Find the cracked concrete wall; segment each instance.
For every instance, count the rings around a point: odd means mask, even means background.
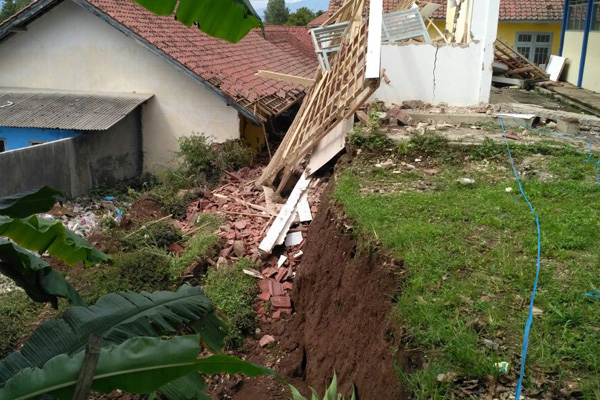
[[[430,104],[446,103],[450,105],[463,106],[475,105],[490,99],[480,99],[481,75],[481,58],[484,46],[480,43],[471,43],[467,46],[456,46],[421,44],[396,45],[384,44],[382,48],[382,65],[390,81],[389,85],[383,82],[373,97],[384,102],[399,103],[406,100],[420,100]]]
[[[383,82],[373,98],[386,102],[397,103],[407,100],[418,100],[433,104],[445,103],[458,106],[469,106],[489,102],[491,87],[493,55],[498,26],[499,0],[473,1],[471,32],[474,39],[467,44],[440,44],[412,43],[382,44],[382,65],[391,83]]]

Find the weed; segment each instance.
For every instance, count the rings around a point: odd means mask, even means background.
[[[193,186],[199,186],[205,183],[216,183],[224,171],[230,169],[238,169],[242,167],[251,165],[254,159],[254,153],[252,149],[244,145],[239,141],[230,140],[220,145],[212,145],[208,137],[203,134],[194,134],[194,135],[183,137],[179,139],[179,152],[177,153],[181,160],[181,168],[189,182]]]
[[[170,220],[164,220],[158,222],[147,224],[133,234],[128,234],[124,236],[119,240],[120,244],[119,248],[123,251],[131,251],[146,248],[153,248],[164,251],[168,251],[170,243],[178,242],[182,240],[181,232],[176,228]]]
[[[87,284],[81,291],[82,295],[91,303],[100,297],[112,292],[120,292],[129,290],[137,292],[146,291],[166,290],[170,288],[171,284],[169,257],[155,250],[149,249],[143,249],[130,252],[120,253],[113,256],[114,265],[104,265],[86,269],[80,279]]]
[[[0,295],[0,359],[2,359],[15,350],[18,343],[37,320],[40,313],[43,309],[42,305],[32,302],[23,291],[17,290],[16,291],[8,292]]]
[[[417,175],[420,182],[435,186],[437,190],[423,191],[411,189],[411,181],[392,176],[375,175],[370,169],[358,170],[353,165],[341,174],[334,196],[344,207],[364,241],[378,240],[385,251],[404,262],[406,274],[392,318],[406,329],[408,341],[407,346],[423,348],[428,361],[423,369],[403,377],[418,398],[446,399],[450,389],[435,380],[437,374],[451,371],[473,376],[498,374],[494,362],[515,360],[520,354],[528,302],[535,274],[537,234],[530,211],[519,193],[507,159],[505,145],[487,141],[481,146],[448,146],[437,139],[419,138],[403,147],[408,151],[425,152],[437,160],[441,171],[434,176]],[[523,185],[542,222],[542,269],[536,305],[545,314],[535,320],[530,340],[527,370],[559,375],[562,379],[579,380],[585,396],[592,399],[598,392],[596,373],[600,367],[600,350],[596,344],[600,303],[585,296],[584,292],[600,288],[600,276],[596,272],[600,262],[598,221],[600,217],[600,185],[595,184],[594,164],[582,162],[587,157],[567,145],[544,141],[535,145],[510,144],[518,169],[524,156],[544,157],[548,169],[560,176],[561,180],[539,181],[534,174],[523,178]],[[468,188],[455,184],[457,176],[475,176],[478,185]],[[388,190],[384,194],[361,190],[375,181]],[[476,171],[474,163],[464,163],[464,156],[471,160],[488,159],[487,168]],[[494,350],[484,344],[484,338],[501,346]],[[453,165],[443,164],[450,154],[453,160],[462,162]]]
[[[242,346],[244,335],[252,331],[256,326],[255,312],[253,306],[257,289],[254,279],[243,273],[242,269],[255,267],[249,260],[242,259],[233,266],[226,268],[216,269],[212,268],[208,271],[203,288],[205,292],[218,309],[220,309],[229,318],[230,328],[228,340],[228,348],[236,348]]]
[[[171,275],[173,279],[178,278],[185,269],[204,262],[206,260],[215,256],[218,248],[218,238],[213,232],[219,227],[222,222],[222,218],[210,213],[201,213],[196,222],[197,232],[186,242],[184,251],[180,257],[171,259]]]

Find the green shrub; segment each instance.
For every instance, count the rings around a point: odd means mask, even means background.
[[[220,145],[222,146],[221,153],[224,159],[224,161],[227,170],[236,170],[245,167],[251,166],[254,161],[255,155],[255,151],[239,140],[229,140]]]
[[[390,146],[391,141],[386,134],[377,130],[364,129],[361,124],[355,124],[354,129],[350,133],[348,137],[349,143],[355,146],[368,149],[370,150],[383,149]]]
[[[89,301],[95,301],[100,297],[109,293],[129,290],[137,292],[146,291],[166,290],[170,288],[171,284],[169,257],[154,250],[143,249],[130,252],[120,253],[113,256],[114,264],[98,266],[86,269],[81,279],[90,285],[82,290],[82,294]]]
[[[30,326],[36,322],[39,314],[43,310],[43,305],[31,301],[23,291],[17,290],[16,291],[8,292],[0,295],[0,359],[4,358],[15,349],[20,340],[27,334]]]
[[[209,138],[203,134],[192,134],[194,135],[181,137],[179,140],[179,150],[177,154],[181,161],[181,167],[182,171],[192,185],[196,185],[203,184],[207,182],[217,182],[226,167],[225,159],[222,154],[212,148]]]
[[[354,125],[353,129],[348,136],[349,143],[355,146],[372,150],[379,149],[383,149],[390,146],[391,141],[386,134],[380,131],[380,118],[378,113],[380,112],[380,105],[376,102],[372,104],[366,128],[359,123]]]
[[[168,170],[160,172],[158,175],[161,184],[148,193],[148,196],[160,203],[164,210],[176,218],[181,218],[185,217],[189,203],[202,195],[202,187],[193,187],[192,183],[187,177],[186,173],[180,169],[176,170]]]
[[[147,224],[133,234],[130,233],[119,240],[121,245],[120,248],[123,251],[131,251],[146,248],[154,248],[164,251],[168,251],[170,243],[179,242],[183,239],[181,233],[169,219],[157,222]]]
[[[239,347],[243,345],[243,338],[245,334],[252,332],[256,325],[255,312],[253,306],[257,290],[257,286],[253,278],[243,273],[242,269],[255,267],[249,260],[242,259],[232,267],[217,269],[211,268],[207,274],[203,288],[208,297],[215,305],[219,309],[225,314],[229,321],[230,327],[230,331],[227,344],[229,348]]]

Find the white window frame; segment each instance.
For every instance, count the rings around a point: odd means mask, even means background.
[[[519,51],[519,48],[525,47],[529,47],[529,54],[523,54],[530,60],[535,63],[535,54],[536,48],[548,48],[548,60],[546,60],[546,64],[547,63],[552,52],[554,36],[552,32],[536,31],[517,31],[515,38],[515,50]],[[539,35],[548,35],[550,38],[549,42],[542,42],[538,43],[535,38]],[[519,42],[519,35],[531,35],[533,41],[529,42]],[[545,63],[541,63],[537,65],[545,65]]]

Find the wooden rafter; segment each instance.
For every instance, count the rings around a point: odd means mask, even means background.
[[[327,71],[319,71],[314,85],[307,94],[301,107],[292,125],[270,163],[264,170],[257,183],[264,186],[274,186],[278,180],[277,190],[279,194],[291,175],[295,167],[317,144],[325,136],[343,120],[351,117],[358,108],[372,95],[379,85],[379,79],[365,79],[367,44],[367,22],[361,17],[365,0],[351,0],[352,7],[347,8],[354,13],[348,17],[349,25],[348,35],[343,35],[340,50],[331,60],[331,69]]]

